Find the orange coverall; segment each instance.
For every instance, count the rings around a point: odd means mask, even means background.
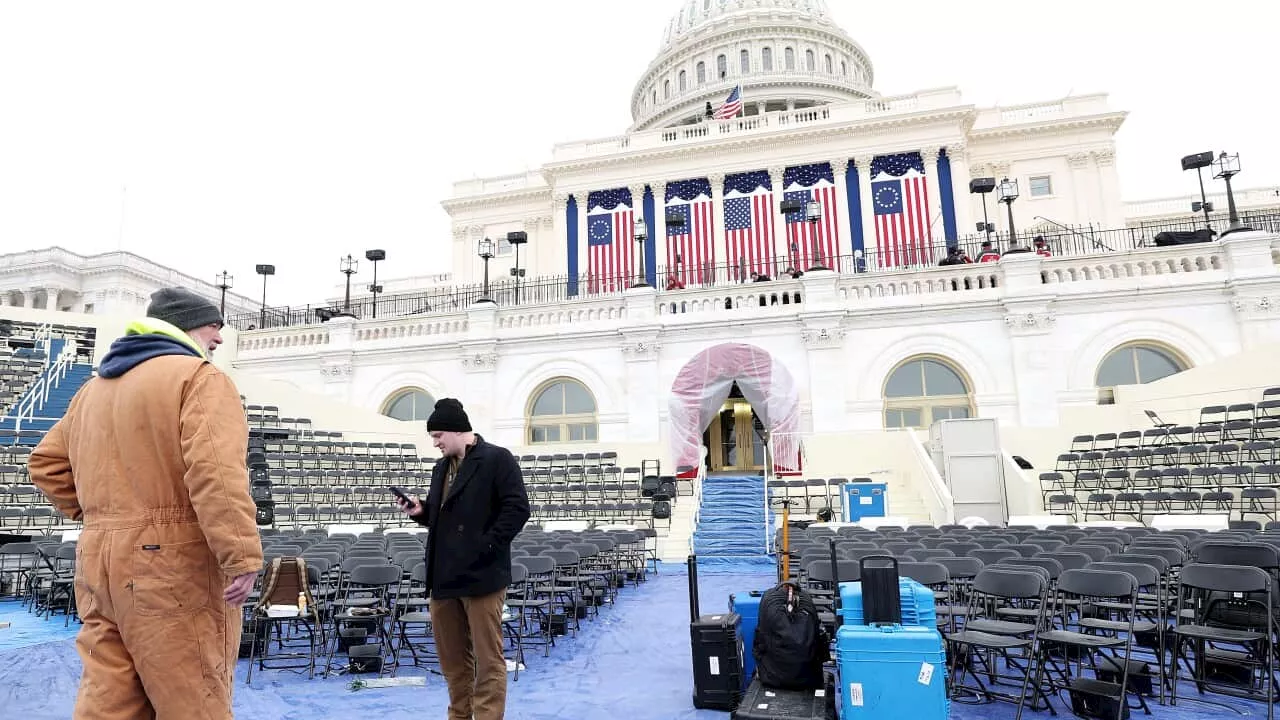
[[[66,517],[85,523],[77,545],[75,583],[77,607],[83,623],[76,645],[84,667],[74,714],[75,720],[183,720],[232,718],[232,688],[242,626],[241,609],[227,606],[222,593],[233,577],[262,569],[263,558],[246,468],[248,429],[239,394],[231,379],[202,358],[183,354],[148,358],[119,377],[91,379],[78,393],[67,412],[32,453],[28,467],[33,481]]]

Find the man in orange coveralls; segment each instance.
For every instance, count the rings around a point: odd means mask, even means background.
[[[64,417],[50,430],[29,458],[31,479],[66,517],[85,523],[77,547],[75,582],[77,608],[84,624],[76,640],[83,670],[74,716],[76,720],[175,720],[232,718],[232,688],[242,624],[241,607],[264,564],[246,466],[248,429],[237,387],[207,359],[221,341],[222,316],[215,305],[183,288],[154,292],[146,319],[132,323],[100,362],[99,375],[80,390]]]

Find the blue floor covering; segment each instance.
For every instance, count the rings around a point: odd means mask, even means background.
[[[691,654],[689,650],[687,578],[683,566],[666,566],[642,586],[621,591],[616,607],[606,608],[599,619],[586,622],[577,639],[561,638],[549,659],[531,651],[518,681],[510,682],[507,718],[514,720],[592,720],[615,717],[631,720],[726,720],[729,714],[692,708]],[[253,687],[244,686],[245,661],[239,662],[235,703],[237,717],[255,720],[334,720],[358,717],[416,720],[444,717],[448,699],[442,677],[429,675],[424,686],[349,691],[349,678],[311,679],[285,671],[255,672]],[[6,717],[30,720],[70,718],[81,669],[73,641],[77,625],[64,629],[61,616],[47,621],[32,616],[14,602],[0,603],[0,621],[11,621],[12,627],[0,630],[0,704]],[[729,592],[769,587],[773,580],[771,568],[755,564],[717,564],[699,568],[701,604],[704,613],[726,609]],[[1152,718],[1172,720],[1266,716],[1264,705],[1217,696],[1207,697],[1231,709],[1189,702],[1171,708],[1153,704]],[[1006,703],[972,707],[952,702],[951,717],[960,720],[1007,720],[1014,717],[1014,708]],[[1057,701],[1058,717],[1071,718],[1070,710]],[[405,667],[400,676],[423,675],[422,671]],[[1025,712],[1025,718],[1049,718],[1048,713]]]

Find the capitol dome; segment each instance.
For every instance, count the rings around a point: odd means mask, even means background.
[[[632,98],[633,131],[702,122],[708,102],[713,109],[721,105],[734,87],[742,86],[743,116],[874,97],[872,63],[864,50],[834,22],[824,0],[682,0],[680,9],[668,24],[659,53],[635,87]]]

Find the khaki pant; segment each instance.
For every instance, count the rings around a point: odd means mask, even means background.
[[[503,720],[507,689],[507,667],[503,651],[502,610],[506,595],[505,589],[486,596],[452,599],[431,599],[429,606],[433,634],[442,672],[445,677],[450,697],[448,720]]]
[[[240,610],[226,606],[221,594],[228,581],[219,570],[197,525],[175,523],[166,525],[85,530],[78,541],[75,585],[76,601],[83,623],[76,642],[83,668],[73,719],[81,720],[231,720],[233,680],[242,628]]]

